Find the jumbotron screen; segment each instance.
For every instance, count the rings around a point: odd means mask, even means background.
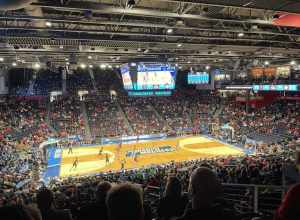
[[[210,82],[210,78],[209,73],[205,72],[189,72],[187,76],[188,82],[188,84],[192,85],[205,84],[209,84]]]
[[[175,89],[176,73],[176,67],[169,64],[159,63],[135,63],[133,64],[126,64],[121,67],[121,71],[124,87],[127,90],[171,90]]]

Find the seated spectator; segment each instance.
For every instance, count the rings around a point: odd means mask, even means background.
[[[166,186],[165,195],[160,201],[158,208],[158,213],[159,219],[168,220],[174,217],[178,217],[182,215],[188,202],[188,198],[187,197],[182,195],[182,188],[181,183],[177,177],[170,177],[169,176],[168,181]]]
[[[52,191],[49,190],[45,188],[38,192],[37,197],[37,203],[42,215],[42,219],[45,220],[72,220],[72,217],[70,212],[68,211],[70,210],[58,210],[54,208],[53,203],[54,197]]]
[[[96,202],[86,206],[81,209],[79,213],[78,220],[83,220],[94,219],[96,215],[101,216],[101,220],[106,220],[108,219],[107,212],[106,203],[105,205],[106,196],[108,192],[111,188],[111,184],[108,182],[102,182],[97,186],[96,195]]]
[[[275,215],[275,216],[274,220],[298,220],[300,217],[300,184],[296,184],[298,185],[295,185],[288,191],[283,200],[280,206]]]
[[[109,220],[143,220],[144,218],[143,200],[142,195],[142,190],[136,186],[131,184],[120,184],[120,185],[113,187],[108,194],[106,201],[108,212]]]
[[[1,207],[0,210],[0,219],[19,220],[41,220],[41,218],[38,218],[34,212],[33,210],[29,210],[29,208],[24,206],[18,205],[14,205],[16,206],[11,206]]]
[[[204,167],[200,167],[193,171],[190,178],[189,192],[191,196],[191,209],[187,209],[183,216],[177,219],[180,220],[197,220],[201,219],[218,220],[222,219],[223,220],[231,220],[235,219],[233,215],[225,212],[224,209],[216,204],[217,199],[221,194],[221,184],[217,178],[214,172],[209,169]]]

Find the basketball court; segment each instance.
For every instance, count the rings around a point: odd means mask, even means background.
[[[72,153],[67,149],[55,149],[55,152],[48,157],[48,168],[51,160],[59,158],[56,175],[62,177],[95,174],[100,172],[117,171],[124,169],[131,169],[145,167],[156,164],[163,164],[173,161],[177,162],[202,158],[206,158],[231,155],[235,156],[244,154],[243,150],[238,148],[204,136],[195,136],[189,137],[174,138],[122,144],[114,144],[108,145],[72,147]],[[73,163],[77,160],[77,164]]]

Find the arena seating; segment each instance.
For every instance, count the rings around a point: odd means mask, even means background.
[[[99,182],[106,181],[117,183],[127,181],[141,185],[145,191],[145,201],[150,207],[152,217],[156,218],[159,214],[157,205],[166,185],[166,178],[170,173],[180,179],[184,191],[188,191],[189,175],[195,168],[202,166],[208,167],[213,170],[224,184],[224,197],[227,207],[235,208],[237,215],[245,215],[249,212],[257,211],[262,212],[265,219],[273,213],[280,203],[283,190],[281,186],[283,164],[293,166],[293,161],[289,155],[299,142],[299,105],[278,101],[267,107],[260,109],[251,109],[248,113],[243,106],[229,99],[220,100],[213,96],[209,99],[202,97],[188,97],[184,96],[175,98],[140,99],[122,98],[113,101],[108,95],[105,99],[91,95],[82,103],[74,94],[63,98],[59,98],[50,104],[49,115],[49,122],[47,122],[47,111],[45,103],[34,101],[26,101],[10,98],[9,102],[1,105],[0,119],[1,131],[0,135],[1,151],[0,172],[1,180],[0,206],[18,203],[30,203],[34,200],[32,188],[28,188],[34,169],[37,173],[44,166],[41,153],[37,148],[39,144],[50,136],[54,136],[48,126],[52,125],[60,138],[69,135],[86,136],[82,105],[86,107],[88,119],[88,125],[91,129],[93,137],[112,137],[124,135],[136,135],[157,133],[162,131],[199,132],[205,132],[218,138],[226,138],[222,133],[212,134],[209,130],[209,124],[213,123],[230,124],[236,129],[239,142],[245,135],[254,139],[263,136],[273,138],[266,144],[257,147],[258,156],[233,157],[191,161],[158,165],[147,168],[117,173],[101,174],[97,176],[72,178],[68,179],[53,179],[48,187],[55,192],[55,202],[60,209],[70,209],[74,218],[80,218],[80,209],[95,201],[94,190]],[[78,195],[73,194],[75,188]],[[275,142],[275,136],[280,138]],[[257,204],[253,198],[257,198]]]

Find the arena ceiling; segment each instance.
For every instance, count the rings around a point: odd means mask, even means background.
[[[68,62],[75,65],[80,63],[95,64],[107,63],[113,65],[119,65],[135,58],[166,59],[171,62],[175,62],[182,66],[209,64],[238,66],[242,62],[246,64],[262,63],[266,60],[273,62],[288,62],[292,59],[300,59],[300,28],[277,26],[272,24],[273,16],[279,13],[300,13],[300,2],[289,0],[238,0],[234,1],[218,0],[135,0],[133,6],[129,0],[13,0],[17,4],[7,5],[0,3],[0,51],[0,57],[4,59],[3,64],[10,65],[13,61],[21,65],[31,65],[37,62],[45,63],[49,61],[58,65],[62,65]]]

